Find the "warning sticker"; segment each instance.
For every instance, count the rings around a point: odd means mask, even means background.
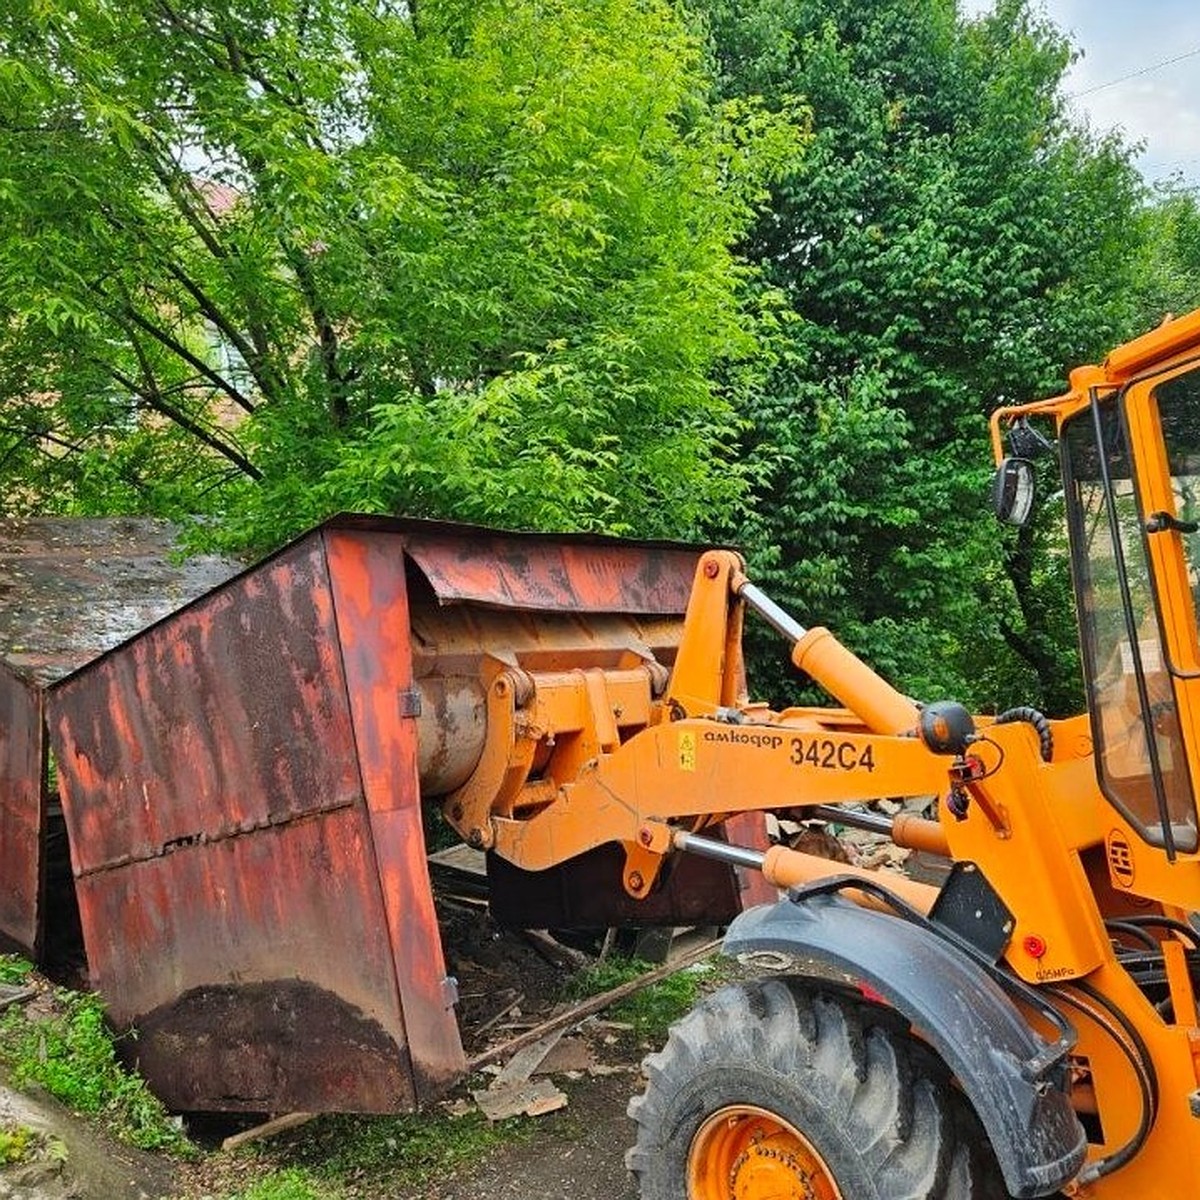
[[[696,736],[694,732],[680,731],[678,745],[679,770],[694,772],[696,768]]]

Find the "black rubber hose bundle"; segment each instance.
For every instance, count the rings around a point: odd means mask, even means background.
[[[1049,720],[1040,711],[1028,706],[1010,708],[995,718],[996,725],[1018,722],[1028,723],[1033,727],[1039,737],[1041,757],[1046,762],[1051,761],[1053,754],[1053,735]]]

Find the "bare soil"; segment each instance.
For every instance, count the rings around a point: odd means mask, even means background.
[[[624,1152],[632,1137],[632,1125],[625,1113],[630,1096],[641,1089],[640,1077],[631,1073],[570,1081],[556,1080],[569,1097],[569,1107],[538,1119],[531,1138],[501,1146],[485,1159],[447,1179],[402,1194],[397,1200],[637,1200],[624,1160]]]
[[[642,1089],[640,1061],[651,1047],[628,1032],[604,1022],[588,1020],[575,1037],[585,1044],[598,1075],[582,1070],[552,1073],[553,1082],[568,1096],[568,1107],[533,1119],[526,1136],[498,1147],[483,1159],[447,1178],[396,1194],[402,1200],[637,1200],[623,1158],[634,1132],[625,1111],[630,1098]],[[471,912],[443,902],[438,910],[449,970],[460,980],[460,1023],[468,1056],[476,1055],[519,1034],[558,1011],[576,966],[568,949],[555,965],[517,933],[500,929],[484,911]],[[514,1001],[517,1007],[499,1021],[488,1023]]]
[[[9,1126],[25,1125],[61,1145],[44,1147],[23,1161],[0,1168],[0,1200],[165,1200],[176,1193],[176,1167],[172,1161],[125,1146],[106,1136],[97,1123],[76,1117],[46,1093],[27,1094],[15,1091],[0,1080],[0,1120]]]

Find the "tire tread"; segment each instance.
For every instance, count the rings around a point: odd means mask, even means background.
[[[819,1112],[818,1123],[842,1131],[819,1149],[835,1177],[839,1172],[838,1156],[848,1154],[846,1170],[867,1183],[871,1195],[855,1193],[852,1200],[1008,1200],[982,1127],[935,1054],[901,1027],[891,1011],[833,988],[797,978],[775,977],[764,980],[727,985],[704,1000],[672,1028],[666,1047],[645,1059],[646,1091],[628,1104],[638,1136],[625,1158],[644,1200],[685,1200],[686,1146],[705,1117],[729,1102],[762,1103],[752,1095],[740,1100],[724,1095],[722,1080],[731,1072],[760,1081],[764,1093],[784,1095],[799,1114]],[[793,1114],[781,1114],[817,1140]]]

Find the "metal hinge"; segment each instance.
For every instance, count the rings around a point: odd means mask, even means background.
[[[402,690],[399,694],[399,712],[401,717],[413,718],[421,716],[422,709],[421,694],[418,688]]]

